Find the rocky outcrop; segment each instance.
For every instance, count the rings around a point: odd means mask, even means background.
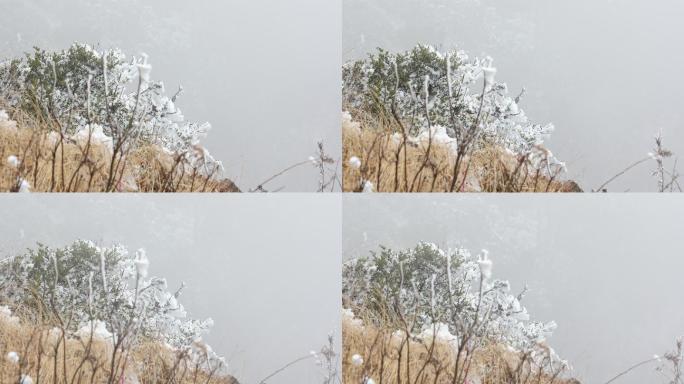
[[[227,178],[225,178],[219,182],[217,189],[217,192],[225,193],[236,192],[241,192],[241,191],[237,185],[231,180]]]
[[[570,180],[562,182],[559,192],[574,193],[579,193],[584,192],[580,186],[574,181]]]

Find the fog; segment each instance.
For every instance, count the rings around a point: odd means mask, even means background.
[[[202,196],[184,194],[171,196],[56,195],[8,196],[0,200],[3,219],[0,223],[0,260],[39,242],[53,246],[64,246],[77,239],[87,239],[103,245],[123,244],[131,251],[144,247],[150,260],[150,276],[166,277],[172,291],[184,281],[187,285],[179,299],[192,318],[213,318],[215,324],[205,339],[218,354],[226,357],[230,371],[244,383],[257,383],[267,375],[297,358],[308,355],[310,350],[318,350],[326,343],[328,333],[334,330],[340,347],[340,300],[341,198],[332,195]],[[320,383],[323,376],[311,358],[270,379],[267,383]]]
[[[534,320],[558,322],[558,328],[549,344],[574,367],[573,375],[584,383],[603,383],[636,363],[674,349],[676,338],[684,334],[684,309],[681,298],[684,289],[681,233],[684,202],[675,195],[615,195],[539,196],[533,200],[521,195],[499,195],[495,198],[476,196],[415,195],[411,196],[344,196],[343,257],[347,259],[367,254],[381,245],[397,248],[414,247],[418,241],[430,241],[444,247],[464,246],[474,253],[486,248],[493,262],[493,277],[510,280],[513,292],[518,292],[527,284],[531,290],[523,301]],[[651,363],[621,378],[617,383],[631,384],[665,382],[655,370],[657,364]]]
[[[339,0],[293,0],[285,2],[277,0],[198,1],[164,0],[0,0],[0,59],[18,56],[36,46],[48,49],[64,49],[76,40],[104,48],[119,47],[129,56],[147,53],[150,57],[153,80],[163,80],[169,92],[174,92],[180,83],[185,90],[178,104],[189,121],[209,121],[214,128],[203,144],[226,166],[225,175],[235,181],[243,190],[253,188],[270,176],[295,163],[305,160],[316,152],[316,142],[323,140],[329,153],[336,158],[341,154],[339,112],[340,99],[341,7]],[[269,185],[272,189],[283,187],[285,191],[316,191],[318,171],[308,165],[291,172]]]
[[[524,85],[528,92],[521,105],[531,119],[540,123],[553,122],[557,129],[547,144],[560,159],[567,162],[569,178],[576,179],[585,190],[596,188],[623,168],[644,157],[653,148],[653,136],[661,130],[666,144],[680,156],[684,154],[684,89],[679,71],[684,65],[684,50],[679,49],[683,33],[684,3],[677,0],[663,0],[656,3],[638,0],[580,0],[574,1],[518,0],[343,0],[343,56],[345,60],[360,58],[380,47],[392,50],[405,50],[419,43],[428,43],[444,49],[457,47],[475,55],[491,55],[498,70],[497,80],[506,82],[515,96]],[[652,191],[657,189],[655,179],[650,174],[656,163],[652,162],[640,166],[609,186],[610,191]]]

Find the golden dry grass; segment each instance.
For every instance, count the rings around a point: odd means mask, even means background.
[[[180,156],[170,154],[155,146],[146,146],[132,150],[119,163],[114,178],[115,182],[108,191],[107,186],[110,173],[111,152],[103,146],[98,144],[79,143],[66,138],[62,142],[57,135],[49,136],[50,128],[48,122],[39,122],[20,111],[14,111],[14,121],[0,123],[0,191],[17,191],[20,178],[28,181],[33,192],[222,192],[239,192],[237,186],[228,179],[221,179],[215,175],[207,176],[191,166]],[[20,160],[20,166],[16,168],[7,163],[7,159],[11,154]]]
[[[450,149],[439,143],[433,142],[429,149],[427,143],[408,143],[403,147],[401,137],[392,134],[398,131],[390,122],[383,122],[373,118],[368,118],[356,123],[343,120],[343,189],[347,192],[359,192],[362,188],[362,180],[371,181],[376,192],[447,192],[451,190],[456,155]],[[539,170],[531,168],[525,158],[517,157],[501,149],[490,146],[476,151],[467,158],[458,175],[455,191],[466,192],[581,192],[579,186],[571,181],[562,181],[547,177]],[[348,159],[354,156],[358,157],[362,164],[360,169],[355,169],[348,164]]]
[[[112,345],[100,339],[90,342],[73,337],[62,338],[60,331],[49,326],[21,323],[17,320],[12,321],[0,314],[0,383],[18,383],[22,374],[28,374],[35,383],[64,384],[107,383],[110,369]],[[127,384],[131,383],[150,384],[172,383],[181,384],[237,384],[236,380],[230,376],[210,375],[185,360],[179,358],[177,353],[157,343],[148,342],[131,351],[122,374],[115,384]],[[21,357],[18,363],[11,362],[7,357],[9,352],[15,352]]]
[[[370,377],[378,384],[453,384],[454,371],[456,360],[456,350],[446,342],[438,340],[434,342],[412,339],[406,344],[401,336],[394,335],[390,329],[381,329],[365,324],[358,324],[359,320],[347,317],[343,318],[343,343],[342,360],[343,384],[362,383],[364,377]],[[475,352],[467,370],[467,377],[460,384],[524,384],[568,384],[579,383],[573,379],[562,379],[519,364],[521,358],[499,346],[489,345]],[[356,366],[352,364],[352,357],[355,353],[363,357],[363,364]],[[524,368],[517,372],[519,366]]]

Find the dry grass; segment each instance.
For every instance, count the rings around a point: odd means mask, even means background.
[[[343,382],[347,384],[363,383],[365,377],[372,378],[376,384],[454,384],[454,374],[456,359],[456,350],[446,342],[438,340],[425,340],[411,339],[407,344],[404,337],[395,335],[390,329],[380,329],[372,326],[359,324],[358,319],[354,320],[347,317],[343,321]],[[466,367],[467,374],[465,380],[457,384],[568,384],[579,383],[573,379],[564,379],[550,375],[522,360],[519,355],[508,351],[500,346],[490,345],[477,350],[469,361],[470,366]],[[355,366],[351,363],[354,353],[363,356],[363,364]]]
[[[401,135],[392,133],[402,131],[390,121],[382,121],[375,118],[367,118],[358,123],[343,122],[343,189],[347,192],[358,192],[362,190],[362,180],[371,181],[376,192],[450,192],[453,179],[453,172],[456,156],[450,148],[436,142],[430,144],[409,142],[404,145]],[[490,146],[475,150],[465,161],[458,174],[456,191],[465,192],[582,192],[574,181],[562,181],[554,177],[547,177],[542,170],[533,166],[527,157],[511,155],[500,148]],[[362,168],[356,169],[347,164],[350,156],[356,156],[361,160]]]
[[[111,172],[111,152],[102,145],[87,141],[79,143],[67,137],[60,138],[58,133],[53,133],[51,137],[49,132],[60,132],[52,126],[51,122],[39,121],[18,110],[13,113],[13,121],[0,123],[0,191],[18,191],[21,178],[28,181],[33,192],[239,192],[237,186],[228,179],[221,179],[215,174],[207,175],[191,165],[181,156],[167,153],[157,146],[140,147],[129,151],[121,160],[117,160],[115,170]],[[6,161],[9,155],[16,156],[20,161],[19,167],[13,167]],[[108,190],[107,185],[112,173],[115,181]],[[196,149],[201,153],[201,148]]]
[[[111,345],[103,340],[90,339],[86,340],[75,337],[62,337],[61,331],[46,325],[30,324],[11,321],[5,317],[0,319],[0,383],[18,383],[22,374],[26,374],[32,378],[34,384],[62,384],[105,383],[110,382]],[[147,384],[173,383],[178,384],[237,384],[236,380],[229,376],[212,375],[196,366],[181,354],[154,342],[147,342],[131,351],[124,367],[113,383],[120,384],[138,383]],[[19,363],[13,363],[6,357],[10,351],[17,352],[20,357]]]

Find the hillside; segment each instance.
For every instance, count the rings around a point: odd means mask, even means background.
[[[525,90],[515,96],[509,95],[506,83],[496,82],[492,58],[471,58],[463,51],[439,51],[428,45],[418,45],[412,49],[395,53],[379,49],[364,60],[353,61],[343,65],[343,129],[344,191],[411,192],[578,192],[582,190],[575,182],[562,179],[567,167],[543,143],[555,129],[552,124],[539,124],[531,120],[520,106]]]
[[[0,352],[3,358],[0,362],[0,382],[26,384],[39,383],[70,384],[74,383],[145,384],[169,383],[188,384],[233,384],[237,381],[228,374],[225,360],[214,352],[201,338],[213,325],[212,319],[200,320],[190,318],[179,298],[184,286],[169,292],[165,279],[149,275],[149,261],[143,249],[130,254],[123,246],[100,247],[89,241],[77,241],[63,248],[40,246],[5,260],[0,275]]]
[[[213,158],[201,141],[211,129],[210,124],[187,121],[177,104],[183,88],[168,96],[163,82],[151,80],[150,74],[152,68],[145,55],[129,59],[119,50],[97,50],[85,44],[76,43],[63,51],[46,51],[38,49],[22,58],[12,59],[0,64],[0,159],[0,191],[79,192],[238,192],[239,188],[230,180],[222,176],[223,164]]]
[[[509,281],[492,278],[492,262],[484,250],[476,257],[463,248],[443,250],[431,243],[420,243],[415,248],[395,251],[384,247],[371,255],[346,262],[343,269],[343,377],[345,383],[416,383],[521,384],[525,383],[570,384],[578,382],[570,377],[570,366],[556,354],[548,341],[557,325],[553,322],[535,322],[522,303],[526,290],[512,295]]]

